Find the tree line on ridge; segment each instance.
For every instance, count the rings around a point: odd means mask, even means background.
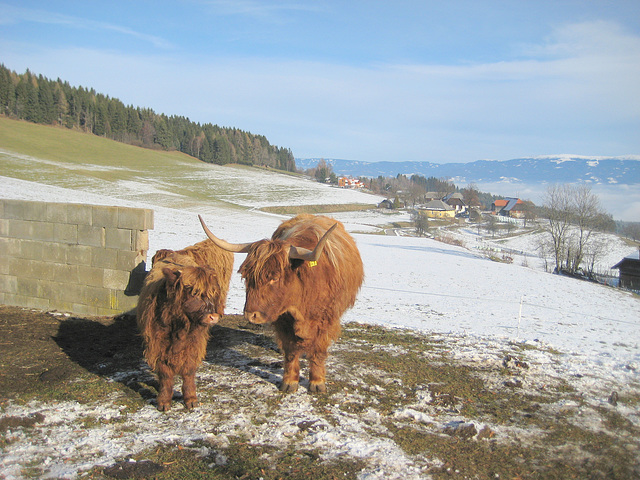
[[[181,116],[170,116],[156,113],[152,109],[126,105],[118,99],[96,92],[93,88],[76,87],[61,79],[53,80],[32,73],[28,70],[20,75],[0,64],[0,113],[8,117],[40,124],[61,126],[112,139],[121,142],[147,148],[179,151],[197,158],[203,161],[222,165],[232,163],[262,166],[288,171],[296,171],[294,156],[290,149],[271,145],[265,137],[230,127],[222,127],[208,123],[202,125]]]

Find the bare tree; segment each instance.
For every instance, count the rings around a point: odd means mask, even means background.
[[[585,249],[592,235],[599,227],[598,225],[602,211],[598,197],[592,192],[590,186],[582,184],[571,188],[572,192],[572,215],[576,230],[572,235],[571,248],[570,247],[571,254],[567,262],[567,268],[571,273],[575,273],[578,269],[583,260]]]
[[[544,209],[548,222],[546,229],[549,235],[547,240],[550,244],[550,248],[544,249],[552,251],[555,261],[555,272],[566,271],[573,273],[577,271],[584,260],[586,251],[593,234],[601,229],[602,219],[606,216],[601,207],[598,197],[593,193],[588,185],[581,185],[575,186],[566,184],[550,186],[547,190],[544,199]]]
[[[569,185],[553,185],[548,187],[543,199],[548,224],[546,229],[549,234],[550,247],[543,250],[552,252],[555,260],[555,272],[561,272],[567,249],[567,240],[570,229],[571,213],[570,203],[571,197],[571,189]]]
[[[422,214],[419,211],[415,210],[412,213],[412,221],[413,219],[417,235],[422,236],[427,235],[429,226],[428,224],[428,220],[427,216]]]

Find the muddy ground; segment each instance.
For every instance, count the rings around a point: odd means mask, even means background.
[[[133,316],[83,318],[0,305],[0,478],[160,478],[269,479],[289,478],[428,479],[502,478],[521,479],[640,479],[640,385],[592,387],[580,378],[570,378],[548,366],[562,363],[562,353],[515,344],[473,344],[467,339],[394,330],[359,324],[345,325],[341,340],[331,349],[328,367],[328,394],[315,396],[304,391],[305,379],[296,395],[282,395],[277,389],[282,373],[282,360],[269,327],[249,325],[240,316],[227,316],[213,330],[207,356],[198,373],[198,391],[202,406],[189,413],[176,392],[172,411],[166,414],[155,411],[156,382],[142,360],[142,347]]]

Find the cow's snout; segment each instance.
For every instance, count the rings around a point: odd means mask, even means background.
[[[211,313],[213,314],[208,314],[204,316],[203,321],[204,324],[209,325],[213,325],[217,324],[220,318],[220,315],[216,313]]]
[[[245,311],[244,313],[245,319],[252,323],[257,324],[263,324],[268,322],[266,316],[259,312],[253,312]]]

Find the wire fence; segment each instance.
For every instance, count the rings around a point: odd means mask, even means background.
[[[430,296],[441,298],[449,298],[488,302],[494,304],[498,303],[501,304],[519,306],[519,316],[518,320],[520,323],[522,316],[522,312],[525,307],[531,307],[566,314],[568,309],[564,308],[539,304],[526,300],[526,294],[512,300],[501,297],[491,297],[487,296],[483,297],[454,294],[447,294],[385,287],[371,286],[366,285],[361,288],[366,289],[413,295]],[[600,315],[591,314],[585,311],[578,312],[583,317],[595,318],[595,319],[640,327],[640,319],[636,322]],[[546,323],[553,323],[553,320],[541,320]]]

